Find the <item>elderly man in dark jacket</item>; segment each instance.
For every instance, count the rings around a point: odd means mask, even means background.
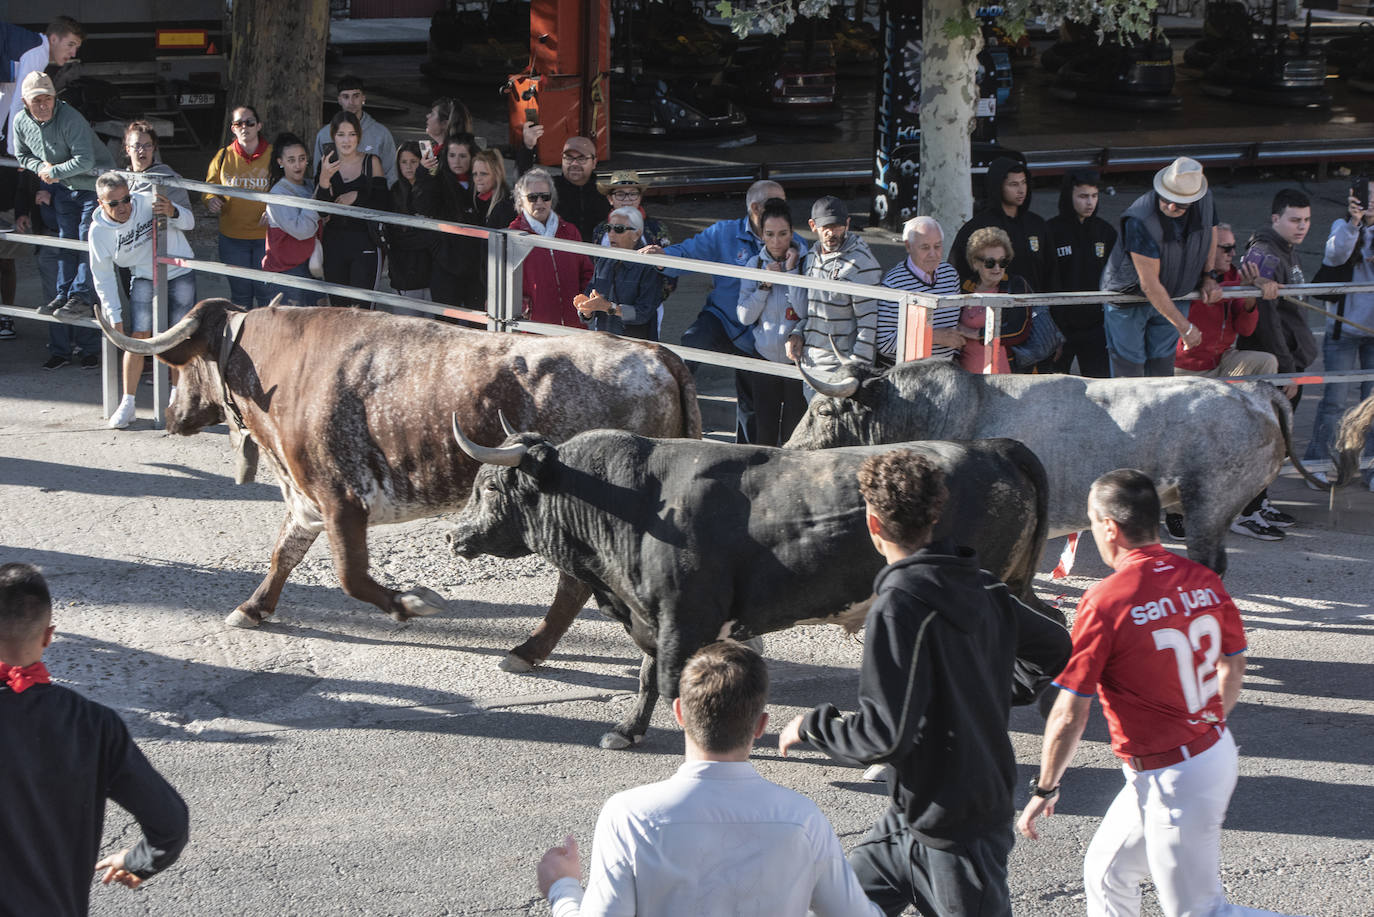
[[[848,858],[866,894],[890,916],[913,904],[925,915],[997,917],[1011,914],[1006,863],[1012,844],[1014,756],[1006,725],[1013,698],[1026,703],[1064,667],[1073,647],[1066,629],[1024,605],[981,567],[973,550],[929,539],[947,496],[943,473],[926,458],[903,449],[870,457],[860,468],[859,481],[873,543],[889,562],[875,580],[876,599],[868,613],[857,713],[843,715],[830,703],[795,718],[778,738],[782,753],[805,740],[844,763],[885,764],[893,804]]]
[[[1097,216],[1101,178],[1095,170],[1074,170],[1065,175],[1060,194],[1058,215],[1047,221],[1056,246],[1054,252],[1057,264],[1057,283],[1054,292],[1075,292],[1099,289],[1102,272],[1117,241],[1117,232],[1111,224]],[[1111,374],[1107,353],[1103,314],[1099,306],[1077,305],[1050,306],[1051,316],[1066,341],[1053,369],[1067,374],[1077,358],[1080,375],[1107,379]]]

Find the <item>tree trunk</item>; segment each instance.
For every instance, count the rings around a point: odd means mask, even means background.
[[[326,47],[329,31],[329,0],[234,0],[233,11],[229,94],[222,137],[229,142],[228,121],[235,106],[247,104],[255,107],[263,123],[261,138],[269,143],[279,131],[294,131],[311,149],[314,135],[321,125]]]
[[[972,216],[970,137],[976,112],[978,55],[982,47],[982,36],[975,20],[968,36],[950,38],[946,30],[947,23],[971,20],[974,6],[962,0],[925,0],[923,27],[924,52],[921,70],[920,137],[920,175],[917,212],[937,218],[949,239]]]

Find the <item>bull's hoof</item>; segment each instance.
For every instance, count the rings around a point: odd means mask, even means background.
[[[410,590],[397,596],[397,600],[403,607],[404,611],[393,611],[390,615],[396,620],[402,623],[416,617],[430,616],[448,610],[445,601],[436,593],[425,587],[415,587]]]
[[[262,621],[237,609],[225,618],[225,624],[232,627],[243,628],[253,628],[258,626]]]
[[[607,750],[623,750],[629,748],[643,740],[641,736],[637,736],[632,739],[621,734],[615,731],[604,733],[600,740],[600,748]]]
[[[511,673],[524,674],[533,671],[536,664],[525,659],[512,652],[507,654],[498,664],[499,668],[503,671]]]

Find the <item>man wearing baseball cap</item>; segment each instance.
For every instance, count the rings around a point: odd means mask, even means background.
[[[14,122],[16,156],[22,167],[36,174],[52,198],[60,238],[86,240],[88,225],[97,203],[93,170],[102,172],[115,166],[110,152],[83,117],[73,107],[57,99],[52,80],[41,71],[28,74],[20,88],[25,108]],[[67,319],[93,317],[94,294],[85,254],[63,249],[59,257],[56,296],[51,302],[39,308],[39,312]]]
[[[607,220],[611,207],[603,192],[598,189],[595,174],[597,152],[595,143],[587,137],[574,136],[567,138],[563,146],[560,175],[554,177],[557,204],[555,211],[561,220],[576,227],[583,241],[591,242],[597,226]],[[515,155],[518,174],[522,174],[534,166],[534,147],[543,132],[543,125],[527,125],[524,144],[516,148]]]
[[[850,357],[872,366],[877,358],[878,299],[809,289],[806,313],[787,343],[787,354],[792,359],[829,372],[840,369],[840,357]],[[825,196],[816,201],[811,210],[810,228],[818,235],[818,244],[807,253],[801,272],[808,277],[843,281],[877,286],[881,281],[882,269],[866,243],[858,234],[849,232],[850,218],[846,206],[837,197]]]
[[[1274,915],[1229,904],[1220,880],[1220,833],[1238,773],[1238,750],[1227,721],[1238,700],[1245,668],[1246,639],[1240,614],[1218,576],[1208,568],[1163,549],[1156,536],[1161,501],[1151,479],[1135,469],[1117,469],[1098,478],[1089,491],[1088,514],[1101,559],[1116,571],[1087,591],[1079,603],[1072,630],[1073,655],[1053,684],[1061,690],[1046,723],[1040,769],[1017,827],[1026,838],[1039,839],[1038,818],[1053,816],[1062,781],[1084,732],[1093,697],[1100,691],[1113,751],[1120,760],[1125,783],[1089,844],[1083,868],[1088,917],[1140,914],[1142,881],[1151,878],[1165,915]]]
[[[1105,330],[1113,377],[1173,375],[1174,352],[1180,340],[1186,350],[1201,344],[1201,333],[1187,320],[1189,294],[1196,289],[1205,303],[1215,303],[1221,298],[1221,285],[1213,270],[1217,219],[1214,203],[1200,162],[1182,156],[1156,174],[1153,190],[1139,197],[1122,215],[1121,243],[1113,250],[1102,278],[1102,289],[1147,297],[1149,303],[1108,303],[1104,305]]]

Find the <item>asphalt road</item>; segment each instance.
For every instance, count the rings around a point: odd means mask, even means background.
[[[548,664],[530,676],[502,673],[495,665],[536,623],[553,592],[554,574],[541,560],[458,562],[445,551],[439,520],[373,530],[374,574],[392,585],[427,585],[450,601],[450,613],[400,626],[340,591],[322,538],[286,586],[277,620],[253,632],[228,628],[222,620],[262,577],[283,505],[270,482],[236,487],[223,429],[177,439],[151,429],[144,388],[140,419],[126,432],[105,429],[95,374],[72,368],[44,373],[41,326],[21,321],[19,341],[0,344],[0,559],[42,564],[53,587],[59,633],[48,660],[57,680],[119,710],[153,762],[177,785],[191,806],[194,835],[180,863],[139,891],[96,889],[93,914],[410,915],[548,913],[534,886],[533,867],[542,851],[571,830],[588,846],[598,807],[610,792],[670,774],[680,761],[681,739],[662,708],[641,748],[603,752],[596,740],[632,699],[638,658],[620,627],[587,609]],[[1251,670],[1233,725],[1242,747],[1241,776],[1223,838],[1223,880],[1237,903],[1309,915],[1374,914],[1370,813],[1374,811],[1374,612],[1374,495],[1350,490],[1338,496],[1334,512],[1287,471],[1271,492],[1301,523],[1283,544],[1231,537],[1228,582],[1248,622]],[[1015,911],[1028,917],[1082,913],[1081,854],[1120,781],[1096,716],[1043,841],[1017,844],[1010,869]],[[861,646],[825,625],[768,637],[775,724],[820,701],[852,706]],[[814,797],[850,847],[886,805],[881,788],[809,751],[783,761],[771,733],[759,742],[754,759],[762,774]],[[1072,579],[1038,581],[1039,592],[1069,605],[1106,570],[1086,548]],[[1010,723],[1024,785],[1037,766],[1041,722],[1033,711],[1019,710]],[[105,847],[125,846],[136,835],[127,814],[110,808]],[[1237,202],[1266,201],[1273,187],[1236,188]],[[1310,430],[1312,399],[1306,400],[1296,428]],[[700,204],[678,226],[701,222]]]

